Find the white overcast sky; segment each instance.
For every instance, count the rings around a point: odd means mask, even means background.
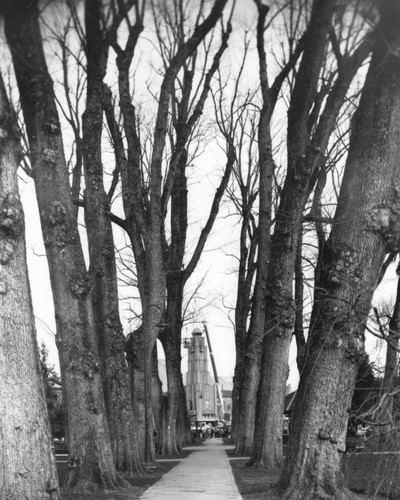
[[[236,277],[234,271],[236,264],[234,256],[238,254],[238,225],[233,223],[235,218],[228,217],[229,209],[225,203],[206,247],[199,266],[189,284],[189,288],[193,288],[202,277],[206,275],[205,283],[199,294],[198,304],[200,308],[203,302],[210,304],[199,317],[199,321],[207,321],[218,371],[220,376],[234,376],[235,348],[233,326],[227,315],[233,319],[233,311],[223,310],[221,299],[223,296],[225,304],[232,306],[235,300],[236,286]],[[39,342],[44,341],[50,352],[50,359],[58,367],[58,358],[54,335],[55,331],[54,313],[47,266],[42,239],[32,180],[24,178],[20,183],[22,199],[25,208],[27,251],[33,301]],[[189,246],[201,229],[207,216],[213,193],[218,183],[218,174],[224,163],[224,157],[215,154],[215,150],[204,152],[202,163],[204,170],[199,169],[197,181],[192,184],[190,197],[192,210],[191,215]],[[393,267],[380,288],[377,300],[393,297],[396,289],[396,278]],[[255,7],[251,0],[240,0],[238,4],[238,14],[243,19],[255,19]],[[367,342],[368,350],[380,363],[384,356],[384,349],[374,337],[369,337]],[[254,80],[258,74],[258,65],[255,51],[253,51],[247,71],[248,81]],[[289,383],[296,385],[298,378],[295,361],[295,352],[292,348],[289,362],[290,368]],[[125,303],[121,304],[121,316],[125,333],[129,333],[130,327]],[[189,324],[184,327],[182,337],[190,336],[192,329],[202,324]],[[183,358],[183,371],[186,371],[186,358]],[[237,34],[241,29],[240,22],[236,26]],[[231,52],[230,61],[234,60],[236,54]],[[126,293],[122,289],[121,297]]]

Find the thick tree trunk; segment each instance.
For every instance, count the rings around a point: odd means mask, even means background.
[[[152,353],[152,370],[151,387],[152,409],[153,433],[156,451],[159,440],[159,431],[161,423],[160,417],[162,409],[162,403],[163,393],[162,382],[159,375],[158,356],[158,347],[157,342]]]
[[[260,205],[258,227],[258,253],[255,285],[253,295],[253,300],[249,330],[246,337],[244,366],[240,397],[239,425],[235,451],[235,456],[249,455],[253,448],[254,429],[256,418],[256,410],[257,392],[260,378],[262,343],[265,332],[265,304],[267,288],[268,270],[270,257],[272,194],[272,183],[274,168],[274,164],[272,156],[272,145],[270,129],[270,121],[274,106],[269,100],[267,93],[263,86],[263,105],[260,115],[258,133],[259,165],[259,201]],[[265,9],[258,23],[259,30],[264,29],[265,16],[269,10]],[[266,85],[266,76],[260,63],[260,75],[261,83]]]
[[[181,453],[183,445],[191,435],[186,403],[186,396],[183,384],[181,369],[181,340],[184,279],[184,273],[182,272],[187,230],[187,213],[188,209],[186,169],[187,163],[187,153],[185,149],[181,155],[176,178],[171,195],[171,239],[166,266],[169,270],[167,274],[167,297],[166,320],[168,326],[160,330],[159,338],[163,346],[165,355],[168,386],[168,390],[165,419],[165,423],[159,449],[160,453],[172,456]]]
[[[154,249],[146,267],[150,269],[149,302],[146,301],[143,314],[144,318],[143,326],[144,334],[143,358],[147,360],[144,366],[144,390],[147,403],[145,406],[145,427],[144,431],[147,436],[147,448],[148,462],[155,462],[155,446],[154,431],[155,433],[153,410],[158,411],[159,401],[157,403],[157,408],[153,408],[153,396],[152,391],[154,376],[156,372],[158,381],[158,372],[157,361],[154,357],[154,351],[157,352],[156,347],[156,342],[159,332],[159,324],[163,321],[164,315],[164,306],[166,289],[165,280],[165,272],[163,269],[161,254],[156,264],[152,265],[151,261],[157,253],[157,249]]]
[[[250,212],[251,208],[248,203],[245,204],[243,199],[244,207],[240,238],[240,251],[238,275],[238,283],[237,296],[235,310],[235,368],[233,381],[232,400],[231,429],[230,441],[236,445],[239,436],[240,422],[240,397],[242,389],[245,371],[246,337],[247,337],[248,319],[251,307],[251,297],[252,287],[255,271],[255,258],[257,242],[257,237],[256,232],[252,232],[252,236],[249,249],[247,245],[249,229],[251,223]]]
[[[256,417],[256,408],[257,394],[260,377],[262,342],[265,331],[265,301],[267,286],[267,276],[270,252],[270,230],[271,226],[272,186],[273,163],[271,155],[271,145],[268,124],[263,122],[267,119],[265,108],[261,114],[259,128],[260,126],[259,142],[263,141],[263,151],[260,145],[260,207],[258,234],[258,251],[257,270],[249,330],[246,337],[243,376],[241,385],[238,434],[236,443],[235,456],[249,455],[253,447],[254,428]]]
[[[342,333],[332,338],[332,330],[326,329],[332,340],[312,354],[318,354],[318,363],[314,365],[308,361],[301,380],[313,380],[312,387],[306,389],[303,382],[299,387],[295,409],[295,415],[290,423],[290,443],[288,447],[280,486],[283,491],[282,498],[303,500],[314,499],[326,499],[338,500],[356,497],[347,490],[341,470],[341,455],[345,450],[345,436],[347,428],[348,410],[350,406],[357,368],[354,361],[346,356],[346,350],[350,348],[357,357],[357,351],[347,342],[338,347]],[[360,354],[363,347],[359,347]],[[325,323],[328,328],[331,324]]]
[[[173,456],[181,453],[183,445],[187,443],[187,440],[190,435],[190,426],[186,404],[186,396],[183,384],[181,369],[181,347],[180,328],[177,330],[170,326],[160,333],[160,339],[164,348],[166,363],[168,386],[168,390],[166,412],[166,434],[164,431],[162,442],[160,442],[159,453]]]
[[[169,270],[166,283],[167,298],[166,319],[168,326],[160,330],[160,340],[163,346],[165,355],[168,389],[164,431],[160,445],[160,453],[172,456],[181,453],[184,429],[180,428],[185,421],[186,407],[186,397],[183,387],[181,368],[181,337],[184,281],[182,271],[187,229],[187,209],[188,211],[186,170],[187,162],[187,151],[183,150],[178,166],[177,176],[171,194],[171,241],[166,266]]]
[[[230,442],[236,444],[239,435],[240,417],[240,396],[242,388],[244,375],[245,344],[246,326],[240,329],[240,322],[237,318],[235,321],[235,346],[236,350],[235,355],[235,368],[233,380],[232,401],[231,428],[231,435]],[[247,319],[247,313],[246,315],[246,321]]]
[[[145,361],[143,353],[147,353],[143,346],[146,342],[143,326],[129,334],[126,340],[126,350],[130,376],[131,397],[133,405],[133,411],[135,418],[135,423],[137,430],[137,440],[138,446],[145,463],[149,463],[154,462],[155,458],[154,444],[152,439],[153,433],[149,430],[149,424],[153,430],[151,387],[151,376],[145,381],[145,366],[149,361],[148,356]]]
[[[118,68],[120,105],[124,124],[124,129],[128,152],[128,161],[123,161],[121,167],[121,175],[123,190],[123,200],[127,226],[136,262],[139,287],[143,312],[143,330],[146,341],[143,347],[147,351],[145,367],[145,386],[148,387],[151,373],[151,357],[147,354],[152,352],[159,332],[157,325],[164,317],[167,271],[166,262],[167,246],[165,232],[165,215],[170,193],[163,194],[163,176],[165,144],[167,138],[170,103],[176,79],[186,60],[190,58],[221,17],[227,0],[214,0],[208,15],[197,24],[186,41],[180,44],[165,72],[158,97],[157,114],[152,141],[151,159],[149,163],[148,186],[144,186],[141,156],[141,145],[137,130],[138,125],[131,97],[129,73],[136,42],[141,27],[138,23],[131,29],[125,50],[118,50],[117,64]],[[147,396],[146,412],[151,405],[151,399],[146,390]],[[120,155],[125,159],[125,153],[122,146]]]
[[[104,190],[103,179],[102,150],[103,110],[102,106],[103,96],[103,79],[105,75],[108,56],[108,45],[100,26],[101,6],[96,0],[87,0],[85,12],[87,72],[87,96],[86,109],[83,115],[83,147],[85,182],[85,220],[88,238],[90,265],[90,273],[93,284],[92,293],[101,364],[106,407],[110,431],[114,462],[118,471],[131,475],[141,471],[140,459],[136,440],[131,397],[129,386],[129,374],[124,351],[125,340],[119,315],[118,291],[113,237],[110,216],[110,202]]]
[[[349,154],[331,234],[323,252],[319,279],[317,285],[309,339],[309,351],[304,372],[301,378],[290,428],[291,432],[279,487],[281,499],[345,499],[355,497],[346,489],[340,468],[341,454],[345,449],[345,436],[348,416],[358,363],[363,353],[365,324],[385,253],[398,244],[398,208],[400,204],[398,182],[400,171],[400,145],[398,139],[400,132],[400,63],[396,54],[399,49],[400,6],[396,0],[387,0],[381,3],[381,18],[369,71],[359,107],[354,117]]]
[[[303,262],[303,257],[302,253],[303,247],[303,236],[302,229],[299,238],[297,252],[295,260],[295,284],[294,289],[295,309],[294,332],[294,336],[296,341],[297,353],[296,361],[299,373],[301,373],[304,365],[306,353],[306,341],[304,333],[304,285]]]
[[[293,278],[304,208],[312,187],[312,177],[321,167],[324,152],[349,86],[359,66],[368,54],[369,47],[367,43],[363,44],[348,58],[338,74],[312,136],[310,137],[310,111],[317,95],[319,77],[324,60],[328,36],[335,7],[334,0],[316,0],[313,5],[313,9],[304,43],[304,50],[293,91],[288,117],[288,170],[277,211],[274,233],[272,238],[266,299],[266,337],[263,343],[263,355],[254,441],[251,464],[271,468],[279,466],[283,458],[282,441],[284,396],[288,371],[288,357],[294,325],[295,307],[293,295]],[[276,366],[276,370],[271,374],[271,366]]]
[[[160,453],[172,456],[177,455],[182,451],[180,444],[183,440],[179,438],[179,433],[182,429],[178,429],[178,423],[183,421],[178,415],[178,411],[183,409],[180,400],[182,393],[181,355],[180,352],[181,345],[180,338],[180,332],[176,335],[177,339],[174,342],[171,338],[173,334],[171,328],[164,330],[162,343],[164,348],[166,362],[166,366],[168,385],[166,424],[166,433],[163,434],[163,439],[159,451]]]
[[[182,449],[183,447],[192,443],[193,441],[193,436],[191,430],[191,423],[188,411],[186,397],[185,387],[182,378],[182,373],[178,382],[179,386],[178,390],[180,392],[178,401],[178,405],[177,438],[178,449]]]
[[[237,443],[235,451],[236,455],[246,455],[251,453],[253,449],[254,429],[257,414],[256,397],[259,385],[261,365],[262,343],[266,330],[266,307],[265,307],[271,250],[270,246],[271,241],[272,180],[275,166],[272,155],[272,144],[270,124],[282,83],[290,70],[294,65],[301,52],[297,50],[277,77],[272,86],[268,85],[267,58],[264,46],[264,38],[266,19],[269,10],[268,6],[256,1],[258,10],[257,33],[257,48],[259,59],[259,70],[262,100],[263,104],[258,126],[259,174],[260,178],[259,185],[260,194],[259,199],[260,206],[258,236],[257,276],[254,291],[250,327],[247,335],[245,347],[245,357],[240,397],[239,421]]]
[[[257,402],[257,413],[253,447],[250,464],[274,468],[280,465],[283,457],[282,442],[284,397],[288,372],[288,355],[293,331],[294,311],[292,284],[299,236],[301,229],[303,209],[308,196],[308,184],[312,170],[311,161],[301,167],[296,164],[300,154],[304,155],[308,139],[306,118],[316,93],[319,72],[323,61],[324,50],[333,9],[333,2],[329,0],[315,1],[313,15],[310,21],[310,28],[294,90],[289,114],[288,135],[288,174],[283,188],[276,218],[276,223],[271,245],[271,251],[266,300],[266,336],[263,342],[262,372]],[[308,92],[299,95],[306,84]]]
[[[256,415],[256,405],[261,363],[261,347],[265,329],[265,299],[267,272],[269,257],[271,195],[271,162],[260,163],[260,205],[264,207],[260,210],[259,221],[259,230],[257,273],[253,296],[253,303],[249,329],[246,336],[244,348],[244,359],[240,361],[243,365],[241,374],[238,419],[238,426],[235,451],[236,456],[249,456],[253,447],[254,430]]]
[[[239,436],[240,422],[240,397],[242,389],[245,371],[246,342],[248,325],[248,320],[251,308],[251,297],[254,278],[256,270],[256,255],[258,243],[258,235],[257,230],[252,224],[251,216],[252,204],[246,200],[242,200],[243,207],[242,222],[240,237],[240,251],[238,275],[238,283],[237,296],[235,310],[235,345],[236,349],[235,358],[235,369],[233,383],[232,399],[231,432],[231,442],[236,444]],[[248,248],[248,237],[250,240],[250,244]]]
[[[5,10],[5,24],[7,40],[11,50],[31,152],[32,177],[34,178],[55,306],[58,343],[60,347],[60,362],[68,415],[68,440],[70,473],[66,481],[66,486],[80,490],[103,487],[110,489],[122,484],[122,479],[117,474],[114,466],[108,425],[106,415],[89,281],[79,237],[65,160],[57,110],[55,105],[53,85],[47,70],[38,21],[39,14],[34,1],[26,7],[26,2],[15,2]]]
[[[24,217],[18,191],[17,170],[20,146],[15,118],[9,106],[3,81],[0,75],[0,269],[0,378],[0,485],[1,497],[11,500],[19,500],[23,498],[54,500],[60,499],[57,475],[41,375],[28,276],[24,235]]]
[[[251,329],[248,335],[252,338],[249,338],[249,344],[246,345],[244,362],[243,375],[241,386],[241,391],[239,401],[239,417],[238,432],[236,440],[235,452],[235,456],[250,456],[253,446],[254,429],[256,413],[256,404],[258,387],[260,374],[261,354],[262,337],[260,335],[251,337],[252,334]]]

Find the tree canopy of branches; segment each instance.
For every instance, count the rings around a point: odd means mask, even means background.
[[[74,492],[125,487],[160,453],[176,456],[192,438],[181,371],[181,334],[185,319],[184,297],[218,221],[225,200],[235,224],[238,243],[235,318],[236,363],[234,376],[232,438],[237,456],[250,455],[250,466],[284,469],[274,494],[281,498],[351,498],[339,469],[356,375],[365,359],[364,338],[374,290],[398,251],[400,94],[398,89],[400,9],[397,0],[381,0],[378,9],[373,2],[325,0],[253,1],[245,6],[255,14],[255,25],[243,14],[242,3],[228,0],[103,0],[48,2],[18,0],[1,3],[5,38],[3,76],[9,68],[9,96],[0,80],[0,329],[8,334],[0,356],[22,356],[26,373],[22,382],[15,361],[6,377],[15,393],[32,401],[44,446],[28,437],[31,418],[22,413],[23,452],[37,447],[34,466],[47,472],[28,481],[10,479],[15,456],[5,455],[5,492],[16,487],[20,496],[56,499],[59,495],[41,382],[23,244],[24,229],[15,173],[20,163],[34,183],[53,296],[64,403],[66,408],[69,471],[65,486]],[[116,253],[123,235],[140,305],[130,304],[141,323],[124,337]],[[292,337],[296,342],[300,378],[285,461],[282,447],[283,407]],[[389,323],[387,366],[383,387],[387,398],[377,418],[393,413],[391,393],[397,367],[399,298]],[[162,397],[157,364],[157,338],[165,353],[168,394]],[[10,391],[1,391],[0,405],[6,422],[14,406]],[[46,393],[52,392],[45,350],[41,351]],[[8,426],[3,449],[15,438],[15,430]],[[15,115],[18,111],[25,142],[20,141]],[[27,341],[20,347],[16,335],[19,328]],[[201,177],[214,186],[207,193]],[[53,419],[56,407],[48,403],[48,412]],[[375,442],[384,447],[385,438],[378,435]]]

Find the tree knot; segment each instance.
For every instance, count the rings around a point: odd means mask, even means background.
[[[50,208],[49,217],[49,221],[52,226],[63,224],[66,220],[66,212],[65,208],[61,202],[57,201],[53,201]]]
[[[331,436],[330,432],[327,431],[322,428],[320,428],[318,432],[318,439],[323,440],[323,441],[330,440]]]
[[[47,132],[53,135],[59,134],[60,132],[60,127],[58,123],[57,124],[57,120],[52,118],[43,124],[43,129]]]
[[[397,203],[393,203],[385,201],[378,204],[373,205],[369,211],[365,214],[365,221],[367,230],[381,235],[384,239],[386,252],[390,252],[399,249],[400,231],[400,205]]]
[[[56,150],[49,148],[45,147],[47,148],[43,148],[42,153],[42,158],[44,162],[50,165],[55,165],[57,160],[58,154]]]
[[[7,264],[11,259],[13,255],[15,250],[14,245],[10,242],[6,240],[0,240],[0,264]]]
[[[90,291],[91,287],[90,280],[86,272],[75,272],[71,278],[69,286],[71,291],[76,297],[81,298],[85,297]]]
[[[12,193],[8,193],[4,199],[1,205],[0,212],[0,229],[5,235],[11,237],[16,238],[22,235],[24,230],[24,221],[22,205],[18,196]]]

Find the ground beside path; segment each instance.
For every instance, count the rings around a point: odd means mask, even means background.
[[[150,469],[151,474],[134,480],[134,484],[130,488],[119,491],[112,491],[82,494],[73,494],[63,491],[62,498],[67,500],[161,500],[170,498],[174,500],[211,500],[237,499],[248,500],[273,500],[270,489],[279,480],[279,471],[268,471],[246,467],[249,457],[234,458],[233,446],[225,446],[220,439],[211,439],[195,446],[185,447],[181,456],[172,458],[158,456],[155,467]],[[374,499],[400,499],[400,472],[400,452],[388,454],[355,454],[347,456],[346,479],[349,487],[356,493],[359,500]],[[66,474],[67,455],[58,457],[57,463],[61,481]],[[397,473],[393,481],[392,469]],[[377,495],[378,491],[385,496]],[[235,477],[237,488],[234,481],[233,476]]]
[[[172,470],[167,473],[141,496],[139,500],[161,500],[165,499],[184,500],[241,500],[242,498],[236,486],[226,452],[231,446],[224,445],[221,439],[208,439],[202,446],[190,447],[184,449],[193,451],[188,457],[180,461]]]

